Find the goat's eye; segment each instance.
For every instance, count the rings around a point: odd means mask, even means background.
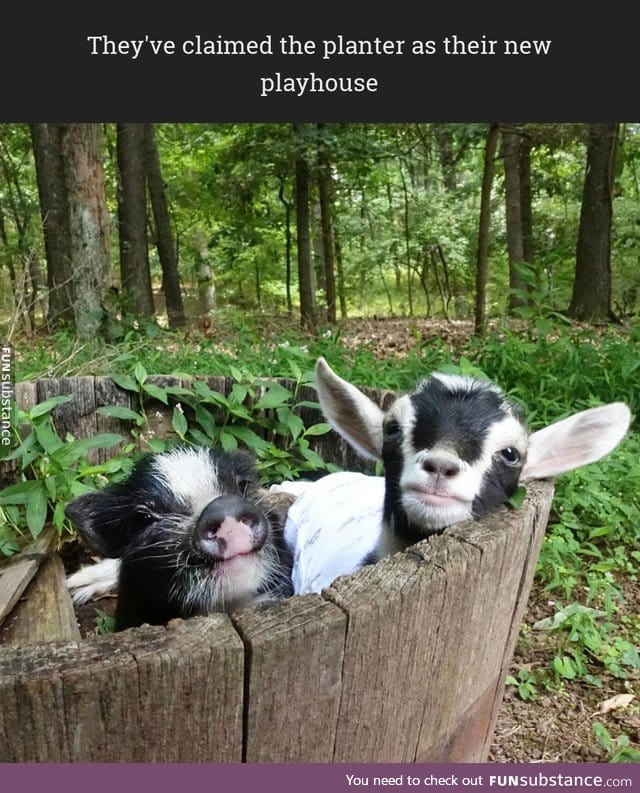
[[[391,439],[399,436],[402,432],[400,425],[396,420],[391,420],[385,425],[384,430],[384,436]]]
[[[499,452],[503,461],[510,465],[517,465],[520,461],[520,454],[516,448],[512,447],[507,447]]]

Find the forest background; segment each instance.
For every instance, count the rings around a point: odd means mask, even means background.
[[[287,438],[285,456],[277,455],[257,436],[233,430],[233,419],[248,415],[259,379],[271,375],[309,383],[314,359],[321,354],[354,383],[401,390],[434,369],[489,376],[525,405],[532,429],[601,402],[624,400],[637,413],[640,401],[640,124],[312,124],[1,124],[0,140],[0,320],[3,338],[13,348],[16,380],[98,373],[116,376],[124,386],[156,399],[148,374],[231,375],[238,385],[222,425],[188,429],[175,403],[173,428],[185,440],[249,444],[258,455],[265,480],[300,475],[323,466],[308,444],[316,429],[301,427],[290,397],[273,391],[269,406],[277,411],[277,431]],[[640,511],[640,442],[636,426],[621,448],[604,462],[560,479],[530,608],[510,680],[512,723],[499,730],[495,759],[639,759],[638,738]],[[73,461],[55,458],[66,439],[51,440],[50,413],[15,417],[31,428],[31,445],[13,452],[23,472],[23,488],[0,492],[0,552],[9,557],[50,518],[65,533],[64,502],[83,489],[123,475],[131,461],[125,444],[121,458],[100,469],[79,454]],[[190,397],[165,390],[160,396],[172,404]]]

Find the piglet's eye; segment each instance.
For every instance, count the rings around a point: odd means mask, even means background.
[[[510,465],[517,465],[520,461],[520,454],[516,448],[512,447],[508,447],[501,450],[499,453],[504,462]]]
[[[156,515],[149,510],[148,508],[144,507],[139,507],[135,510],[134,514],[136,522],[141,525],[146,526],[153,522],[156,518]]]

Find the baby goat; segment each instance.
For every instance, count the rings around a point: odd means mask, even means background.
[[[339,574],[352,572],[357,555],[362,563],[403,549],[456,522],[489,514],[514,494],[520,481],[550,477],[598,460],[613,449],[625,435],[630,422],[630,411],[622,402],[586,410],[533,433],[528,432],[520,408],[505,398],[499,387],[488,381],[437,373],[420,383],[412,393],[398,398],[385,412],[354,386],[336,375],[322,357],[316,365],[316,384],[320,405],[327,420],[359,453],[384,463],[384,488],[380,487],[380,478],[353,474],[332,474],[309,487],[290,509],[284,535],[295,549],[293,572],[295,591],[318,591]]]
[[[178,448],[162,454],[149,455],[139,461],[126,481],[108,486],[105,490],[76,497],[65,511],[91,550],[110,559],[83,569],[67,580],[71,589],[95,585],[97,591],[104,591],[118,577],[116,631],[146,623],[164,624],[171,618],[231,610],[251,600],[279,598],[293,593],[290,577],[292,560],[281,535],[284,515],[276,501],[259,488],[256,464],[248,453],[199,448]]]

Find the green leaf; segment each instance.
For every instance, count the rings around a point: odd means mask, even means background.
[[[147,444],[152,452],[156,453],[160,453],[166,450],[167,444],[165,440],[152,438],[147,440]]]
[[[34,429],[38,442],[42,448],[47,454],[51,455],[55,454],[58,450],[64,446],[64,443],[49,423],[47,423],[35,427]]]
[[[59,462],[63,462],[67,463],[75,461],[84,456],[91,450],[101,448],[109,448],[124,441],[124,437],[118,434],[110,433],[104,433],[88,438],[75,440],[66,444],[65,447],[56,453],[56,458]]]
[[[44,487],[42,483],[38,483],[40,486],[34,489],[29,496],[26,503],[26,521],[32,536],[35,538],[39,536],[45,524],[47,513],[47,496]]]
[[[262,450],[270,444],[259,436],[252,430],[245,426],[241,425],[232,425],[230,424],[225,427],[225,433],[229,433],[240,440],[254,451]]]
[[[286,404],[291,400],[292,396],[288,390],[276,383],[272,383],[267,386],[267,390],[258,400],[254,407],[255,410],[266,410],[276,408]]]
[[[128,375],[120,374],[112,374],[110,376],[111,380],[123,390],[132,391],[137,393],[139,389],[138,385],[134,379]]]
[[[147,393],[152,397],[168,405],[168,397],[166,389],[146,382],[143,386],[143,390]]]
[[[188,428],[188,423],[181,408],[177,406],[173,409],[172,420],[172,427],[178,436],[183,439],[187,432]]]
[[[195,420],[200,426],[211,440],[216,441],[217,437],[216,424],[214,419],[210,412],[205,409],[201,404],[196,404],[195,409]]]
[[[306,429],[304,433],[304,437],[311,436],[318,436],[323,435],[332,430],[331,426],[327,423],[317,423]]]
[[[144,416],[141,414],[124,406],[116,405],[110,405],[97,408],[95,413],[108,417],[135,421],[138,426],[144,424],[145,420]]]
[[[73,396],[69,395],[62,395],[60,396],[56,396],[36,405],[29,411],[28,415],[31,420],[50,412],[57,406],[64,403],[67,403],[73,400]]]
[[[507,504],[514,509],[519,509],[523,504],[526,498],[527,494],[527,490],[525,486],[520,485],[514,494],[507,500]]]
[[[134,367],[134,377],[141,386],[144,383],[148,376],[147,371],[142,363],[139,360]]]
[[[225,431],[221,431],[219,438],[219,441],[225,451],[232,451],[236,449],[238,445],[235,437],[231,434]]]
[[[30,480],[32,481],[21,482],[7,487],[0,491],[0,505],[22,504],[26,504],[30,495],[34,490],[42,487],[41,482]]]

